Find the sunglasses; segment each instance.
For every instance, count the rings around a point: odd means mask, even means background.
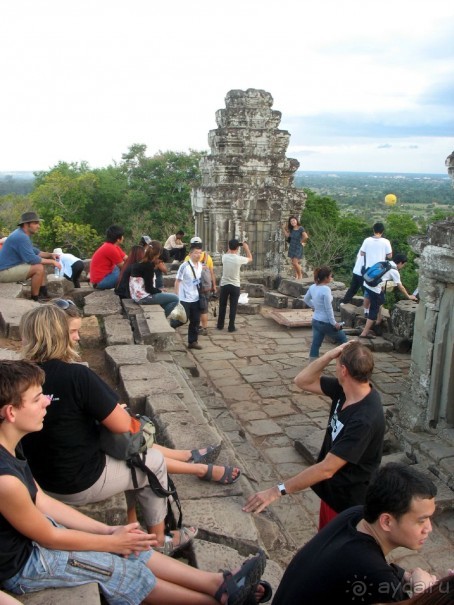
[[[70,300],[66,299],[56,299],[51,302],[63,310],[67,309],[71,306],[76,306],[74,302]]]

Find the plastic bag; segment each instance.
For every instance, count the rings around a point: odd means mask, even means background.
[[[238,304],[248,304],[248,293],[241,293],[238,302]]]
[[[186,312],[184,306],[183,306],[180,301],[171,312],[168,317],[169,320],[176,320],[180,322],[181,324],[185,324],[188,321],[187,318]]]

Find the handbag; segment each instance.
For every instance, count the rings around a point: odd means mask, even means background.
[[[125,408],[132,418],[141,424],[136,432],[130,431],[122,433],[114,433],[100,424],[100,441],[101,449],[107,454],[117,459],[125,461],[131,472],[134,487],[138,490],[138,484],[136,471],[137,467],[147,476],[150,487],[156,496],[167,499],[167,512],[165,520],[165,529],[166,533],[182,527],[182,512],[180,500],[175,485],[168,474],[168,489],[164,488],[155,474],[145,463],[147,450],[155,443],[155,425],[149,416],[131,413],[130,408]],[[178,510],[178,521],[172,507],[173,502]]]
[[[140,423],[140,428],[135,432],[128,431],[123,433],[114,433],[102,425],[100,428],[100,442],[101,448],[105,453],[114,458],[121,460],[128,460],[134,455],[146,452],[154,443],[156,430],[154,424],[150,418],[146,415],[132,414],[130,410],[126,408],[127,412]]]

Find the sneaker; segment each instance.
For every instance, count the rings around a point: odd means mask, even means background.
[[[201,350],[202,348],[202,346],[196,342],[191,342],[193,343],[189,343],[187,348],[190,349],[194,349]]]
[[[207,336],[208,335],[208,331],[207,328],[203,328],[201,326],[198,330],[198,334],[203,336]]]
[[[234,327],[229,327],[228,330],[228,332],[236,332],[236,328]]]

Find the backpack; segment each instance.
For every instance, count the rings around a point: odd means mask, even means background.
[[[202,267],[201,280],[200,284],[201,292],[205,294],[211,291],[212,287],[212,282],[211,273],[207,265],[208,255],[205,251],[204,254],[204,259],[202,263]]]
[[[363,277],[365,284],[371,287],[375,287],[379,285],[382,281],[382,277],[392,268],[390,262],[385,260],[376,263],[367,269],[364,274]]]
[[[100,429],[100,441],[101,449],[107,454],[119,460],[124,460],[131,471],[134,488],[138,488],[136,469],[140,469],[147,477],[150,487],[159,498],[167,498],[167,514],[165,520],[165,533],[182,527],[182,509],[175,485],[169,475],[167,476],[168,482],[168,489],[164,488],[153,471],[147,467],[145,462],[147,450],[152,446],[155,440],[155,425],[148,416],[137,414],[132,414],[130,410],[126,408],[129,414],[140,422],[140,428],[137,432],[113,433],[101,424]],[[172,508],[172,501],[178,509],[178,522]]]

